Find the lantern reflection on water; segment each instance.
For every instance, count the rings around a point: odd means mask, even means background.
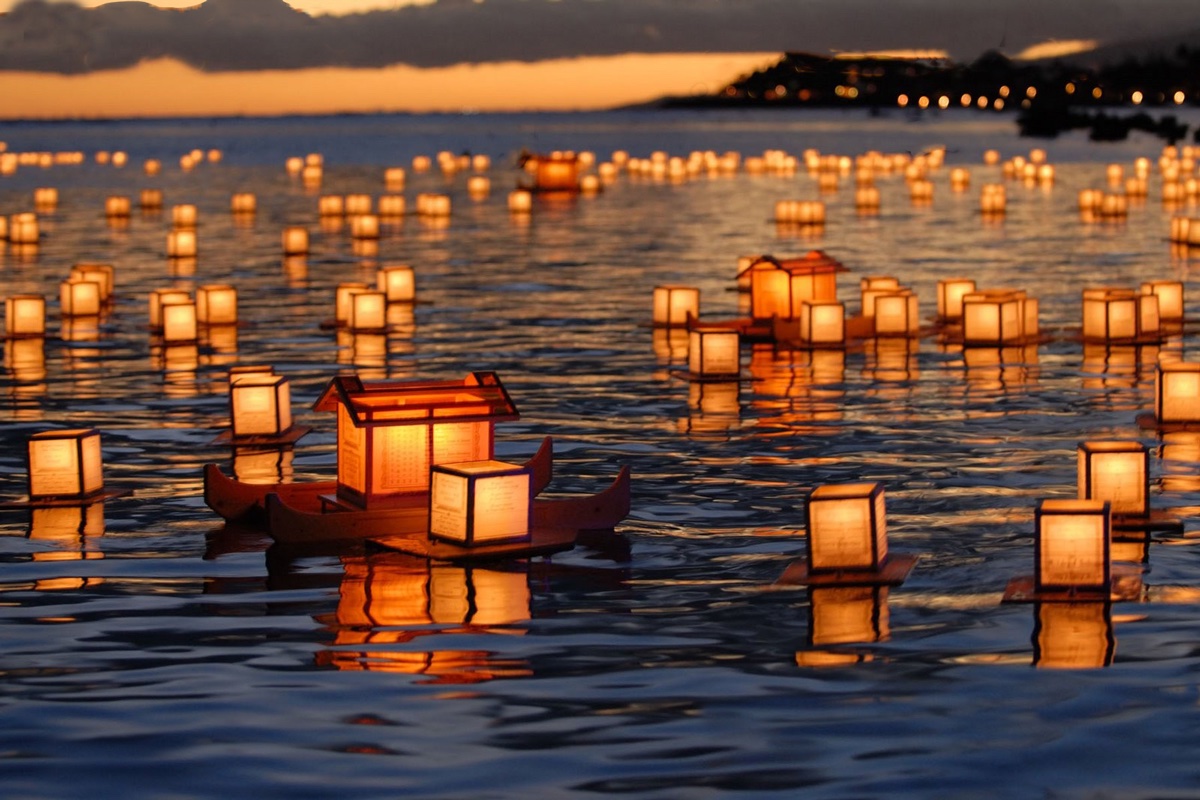
[[[1088,602],[1042,602],[1035,605],[1035,626],[1032,639],[1034,647],[1033,665],[1041,668],[1060,669],[1083,669],[1110,666],[1115,652],[1115,640],[1110,603],[1106,601]]]
[[[714,327],[696,326],[689,330],[688,361],[690,377],[697,379],[725,379],[736,378],[740,373],[740,334],[735,329]]]
[[[30,509],[30,520],[28,540],[50,546],[54,549],[40,550],[33,554],[33,560],[39,562],[88,560],[104,558],[96,540],[103,536],[105,529],[104,501],[83,504],[35,507]],[[84,579],[53,579],[54,580],[75,582],[65,587],[59,583],[39,583],[39,590],[50,588],[79,588]]]
[[[890,637],[889,613],[887,604],[888,590],[887,586],[811,586],[809,590],[809,639],[813,646],[884,641]]]

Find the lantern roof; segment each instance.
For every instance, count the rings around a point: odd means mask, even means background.
[[[334,411],[344,405],[355,427],[366,427],[423,424],[446,422],[510,421],[519,419],[519,412],[495,372],[474,372],[459,380],[433,381],[382,381],[365,383],[356,375],[339,376],[332,379],[312,408],[317,411]]]
[[[832,272],[837,273],[850,271],[841,262],[820,250],[811,250],[803,256],[785,259],[779,259],[771,255],[764,255],[760,256],[739,272],[738,276],[747,275],[753,271],[765,269],[781,269],[795,275],[827,273]]]

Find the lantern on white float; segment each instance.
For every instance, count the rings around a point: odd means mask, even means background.
[[[1089,441],[1078,444],[1078,498],[1082,500],[1095,500],[1108,501],[1113,516],[1126,516],[1145,517],[1149,515],[1149,449],[1139,442],[1129,441]]]
[[[230,383],[230,406],[232,435],[235,440],[248,437],[276,437],[284,435],[293,426],[289,384],[286,377],[256,373],[238,377]]]
[[[28,488],[30,501],[53,500],[85,500],[96,497],[103,491],[101,444],[99,432],[93,429],[72,429],[38,433],[29,437],[27,447]]]
[[[527,467],[493,460],[435,465],[431,472],[429,533],[431,537],[466,546],[528,541],[531,533],[532,495],[531,470]]]
[[[653,324],[657,327],[682,327],[688,325],[689,319],[699,316],[700,290],[694,287],[678,286],[656,286],[653,292]]]
[[[412,267],[404,265],[382,267],[377,272],[377,289],[384,293],[388,303],[411,303],[415,301],[415,274]]]
[[[45,321],[46,301],[44,296],[27,294],[25,295],[11,295],[5,299],[5,331],[8,337],[40,337],[45,335]]]
[[[884,492],[882,483],[828,484],[816,487],[807,500],[808,536],[808,565],[812,575],[848,570],[859,571],[878,571],[887,557],[888,546]]]
[[[1110,505],[1100,500],[1043,499],[1039,501],[1035,513],[1036,533],[1034,591],[1092,592],[1107,595],[1110,585]]]
[[[237,290],[234,286],[223,284],[211,284],[198,287],[196,294],[196,315],[199,323],[209,325],[223,325],[236,324],[238,320]]]
[[[1156,419],[1159,424],[1169,424],[1182,423],[1189,424],[1200,423],[1200,362],[1168,361],[1160,361],[1156,370]]]
[[[736,379],[740,373],[740,335],[736,330],[728,328],[706,327],[691,327],[689,334],[688,362],[690,375],[694,378],[705,379]]]

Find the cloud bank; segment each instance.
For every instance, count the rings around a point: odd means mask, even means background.
[[[172,58],[207,72],[299,69],[330,66],[370,68],[398,65],[440,67],[463,64],[644,53],[814,51],[915,48],[946,50],[957,60],[969,60],[991,48],[1012,54],[1046,39],[1094,39],[1104,42],[1156,37],[1200,26],[1200,8],[1194,0],[816,0],[441,0],[432,4],[340,16],[310,16],[279,0],[208,0],[191,9],[162,9],[145,2],[116,2],[90,9],[42,0],[27,0],[0,17],[0,70],[76,74],[128,67],[154,58]]]

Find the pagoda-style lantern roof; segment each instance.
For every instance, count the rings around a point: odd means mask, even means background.
[[[431,424],[442,422],[499,422],[519,419],[519,412],[497,375],[492,372],[474,372],[460,380],[395,382],[385,381],[365,383],[357,376],[338,376],[332,380],[313,406],[315,411],[335,411],[343,406],[356,427]]]

